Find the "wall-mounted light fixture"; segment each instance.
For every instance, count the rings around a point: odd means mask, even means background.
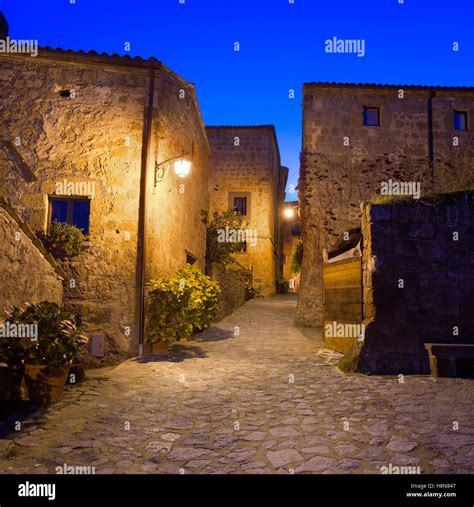
[[[189,174],[191,166],[191,162],[182,157],[179,159],[174,161],[174,168],[175,172],[178,177],[183,178],[187,176]]]
[[[285,204],[282,211],[283,216],[288,222],[292,219],[298,219],[300,214],[300,208],[297,201],[293,201],[295,202],[288,202],[283,204]]]
[[[154,183],[154,187],[159,182],[163,181],[167,174],[172,164],[173,164],[175,173],[179,178],[184,178],[188,176],[190,172],[192,163],[194,147],[194,145],[190,153],[192,154],[186,153],[183,151],[181,155],[170,158],[160,163],[156,162],[155,166]],[[191,154],[191,161],[187,159],[187,157]]]

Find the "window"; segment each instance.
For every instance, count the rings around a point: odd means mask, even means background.
[[[380,126],[380,112],[379,108],[371,107],[365,107],[364,105],[363,118],[363,124],[366,126]]]
[[[233,202],[233,209],[239,214],[244,216],[247,215],[247,198],[245,197],[234,197]]]
[[[454,114],[454,130],[467,130],[467,113],[462,111],[456,111],[455,109]]]
[[[186,254],[186,263],[192,265],[193,265],[196,263],[197,259],[197,257],[193,254],[187,250],[185,250]]]
[[[89,233],[90,207],[90,199],[62,198],[54,198],[50,200],[50,222],[53,223],[55,221],[68,223],[77,227],[82,230],[83,234],[88,235]]]
[[[229,209],[233,210],[240,215],[248,217],[250,216],[250,200],[251,192],[229,192],[229,196],[228,201]]]

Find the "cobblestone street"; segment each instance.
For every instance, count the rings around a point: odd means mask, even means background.
[[[419,466],[421,473],[473,473],[474,461],[473,383],[469,380],[406,376],[402,384],[397,377],[367,376],[341,373],[335,365],[340,355],[323,348],[320,336],[303,333],[293,325],[296,298],[281,296],[271,300],[254,299],[228,317],[186,344],[173,346],[168,356],[143,360],[129,360],[117,367],[88,372],[87,382],[66,390],[62,400],[34,419],[23,421],[23,430],[9,435],[16,442],[8,459],[0,457],[0,473],[54,473],[57,466],[90,466],[100,473],[381,473],[381,467]],[[240,335],[233,336],[236,326]]]

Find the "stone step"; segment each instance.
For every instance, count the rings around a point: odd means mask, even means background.
[[[14,442],[12,440],[0,439],[0,457],[4,457],[4,458],[8,457],[12,450],[14,446]]]

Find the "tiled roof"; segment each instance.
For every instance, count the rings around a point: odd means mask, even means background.
[[[351,88],[369,88],[392,89],[411,89],[423,91],[435,90],[452,91],[474,91],[474,86],[448,86],[432,85],[434,86],[426,85],[400,84],[361,83],[354,83],[322,82],[308,82],[303,85],[305,87],[315,87]]]
[[[82,62],[86,64],[109,65],[116,65],[146,69],[152,68],[159,69],[163,69],[169,74],[177,79],[184,85],[195,86],[154,57],[146,59],[139,56],[120,55],[116,53],[112,54],[104,52],[100,53],[94,50],[87,51],[81,50],[64,49],[59,47],[55,48],[48,46],[41,46],[39,50],[37,58],[49,58],[67,62],[69,61]],[[10,55],[7,53],[1,53],[0,57],[6,56],[23,57],[31,60],[31,56],[20,54]]]
[[[275,125],[219,125],[217,126],[206,126],[206,129],[270,129],[274,130],[275,129]]]
[[[138,56],[120,55],[116,53],[112,54],[104,52],[100,53],[94,50],[87,51],[81,50],[64,49],[59,47],[55,48],[48,46],[41,46],[39,50],[37,58],[49,58],[64,61],[71,61],[102,65],[106,64],[111,65],[116,65],[146,69],[153,67],[157,69],[163,69],[186,85],[195,86],[183,78],[153,56],[147,59]],[[31,60],[30,55],[15,54],[14,57],[24,57]],[[11,56],[6,53],[0,56]]]
[[[120,60],[140,62],[152,62],[161,63],[155,57],[151,57],[147,59],[140,57],[141,56],[132,57],[128,55],[119,55],[118,53],[110,54],[106,52],[100,53],[94,50],[87,51],[81,50],[64,49],[59,47],[55,48],[48,46],[43,46],[38,50],[42,53],[48,52],[53,52],[57,54],[57,55],[87,57],[93,57],[99,59],[115,60]]]

